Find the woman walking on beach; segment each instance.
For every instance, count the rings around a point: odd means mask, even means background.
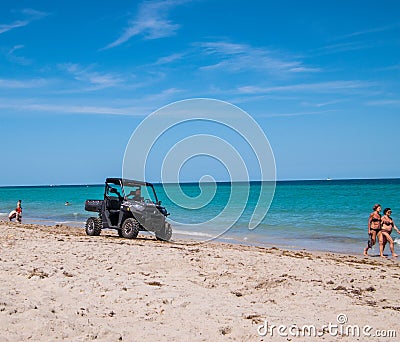
[[[370,214],[368,222],[368,233],[370,237],[367,246],[364,250],[364,255],[368,257],[368,250],[374,246],[376,242],[377,237],[378,238],[380,246],[380,250],[383,245],[382,237],[380,233],[381,229],[381,217],[380,213],[382,209],[381,205],[379,204],[375,204],[373,208],[373,212]]]
[[[392,254],[392,257],[396,257],[398,256],[394,251],[394,241],[392,237],[391,236],[392,229],[394,228],[398,234],[400,234],[400,230],[398,229],[390,215],[391,215],[392,211],[389,207],[384,210],[384,215],[381,220],[381,228],[382,228],[381,232],[383,240],[383,242],[381,246],[380,247],[380,255],[381,257],[385,257],[383,254],[384,249],[387,242],[389,242],[389,246]]]

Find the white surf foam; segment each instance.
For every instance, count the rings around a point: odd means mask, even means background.
[[[207,237],[212,238],[215,236],[210,234],[202,232],[197,232],[187,231],[183,230],[173,229],[173,233],[175,234],[184,235],[194,236],[203,237]]]

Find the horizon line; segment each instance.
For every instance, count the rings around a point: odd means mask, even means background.
[[[320,178],[316,179],[312,178],[308,179],[287,179],[275,180],[276,183],[283,182],[297,182],[312,181],[316,182],[345,181],[353,181],[362,180],[366,181],[371,180],[400,180],[400,177],[386,177],[384,178],[328,178],[322,179]],[[70,184],[53,184],[19,185],[0,185],[0,188],[11,188],[34,187],[74,187],[85,186],[89,187],[96,186],[102,186],[105,182],[101,183],[92,183]],[[244,180],[242,181],[216,181],[215,183],[243,183],[248,182],[252,183],[261,182],[274,182],[270,180],[248,180],[250,181]],[[166,183],[158,182],[147,182],[154,185],[167,184],[198,184],[198,181],[186,181],[184,182],[175,183],[173,182],[164,182]],[[211,183],[215,182],[201,182],[204,184]]]

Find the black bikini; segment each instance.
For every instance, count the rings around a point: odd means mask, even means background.
[[[389,226],[393,228],[393,220],[389,220],[391,221],[382,221],[382,225],[384,225]],[[382,229],[382,231],[386,232],[390,235],[392,231],[392,230]]]
[[[371,220],[371,222],[381,222],[381,218],[377,219],[379,218],[373,217]],[[378,232],[381,230],[381,227],[377,228],[370,228],[370,229],[375,231]]]

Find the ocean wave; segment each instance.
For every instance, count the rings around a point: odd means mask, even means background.
[[[212,238],[216,236],[214,235],[202,232],[194,232],[181,230],[173,229],[173,233],[175,234],[186,235],[202,237],[207,237]]]
[[[8,213],[4,213],[0,212],[0,217],[4,217],[8,216]]]
[[[74,220],[81,219],[85,219],[91,216],[86,213],[82,213],[76,212],[73,213],[54,213],[54,214],[50,216],[46,216],[46,218],[61,221]]]
[[[67,225],[71,224],[75,225],[80,224],[84,225],[85,223],[84,221],[80,222],[82,221],[55,221],[55,224]]]

